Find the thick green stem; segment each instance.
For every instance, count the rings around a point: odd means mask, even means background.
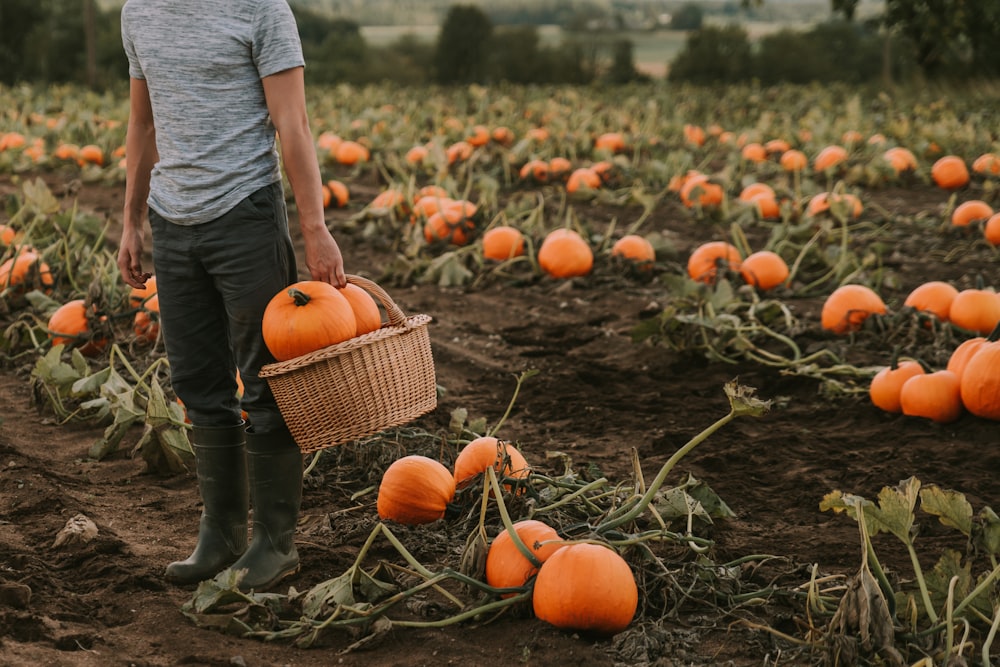
[[[912,543],[908,542],[906,544],[915,573],[923,604],[930,620],[935,624],[938,622],[938,616],[931,603],[929,594],[923,573],[914,547]]]

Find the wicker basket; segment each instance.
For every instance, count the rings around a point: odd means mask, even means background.
[[[365,289],[381,303],[389,319],[380,329],[293,359],[264,366],[259,374],[266,378],[290,431],[304,454],[362,438],[411,421],[435,408],[437,404],[437,390],[427,326],[431,319],[428,315],[406,316],[382,288],[373,282],[350,274],[347,281]]]

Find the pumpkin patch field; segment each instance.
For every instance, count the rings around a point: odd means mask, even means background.
[[[404,424],[305,454],[303,510],[295,537],[302,571],[269,593],[240,593],[236,571],[187,589],[166,584],[162,568],[191,552],[201,512],[183,406],[171,392],[155,289],[127,290],[114,266],[124,198],[126,98],[68,88],[0,89],[0,665],[427,665],[499,663],[533,665],[982,665],[1000,662],[1000,247],[1000,88],[988,82],[972,88],[875,91],[830,87],[469,88],[410,90],[374,86],[310,91],[310,112],[327,198],[327,217],[349,271],[388,295],[328,294],[310,283],[302,261],[296,289],[275,296],[276,318],[266,329],[276,357],[286,361],[326,346],[352,345],[397,324],[389,311],[423,317],[432,350],[436,405]],[[320,320],[322,307],[351,314],[336,332]],[[287,184],[293,242],[305,257]]]

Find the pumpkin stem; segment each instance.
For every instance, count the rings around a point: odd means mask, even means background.
[[[893,348],[890,359],[890,370],[897,370],[899,357],[900,347],[899,345],[895,345]]]
[[[298,288],[293,287],[288,289],[288,294],[292,299],[296,306],[305,306],[310,302],[311,298],[309,295]]]
[[[915,358],[915,361],[920,364],[925,373],[930,374],[934,372],[933,368],[927,363],[923,359]]]
[[[999,321],[995,327],[987,337],[987,342],[995,342],[1000,340],[1000,323]]]

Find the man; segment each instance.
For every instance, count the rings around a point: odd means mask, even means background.
[[[285,0],[128,0],[121,13],[123,44],[130,64],[130,113],[126,141],[127,167],[123,228],[118,264],[125,283],[138,288],[151,276],[142,265],[144,217],[148,216],[163,336],[174,390],[187,409],[203,510],[196,547],[188,559],[167,565],[166,579],[183,585],[207,579],[228,567],[245,571],[241,589],[264,591],[298,570],[299,560],[293,540],[302,494],[302,454],[289,432],[259,368],[274,361],[262,340],[261,319],[270,298],[299,278],[288,226],[275,133],[298,213],[310,278],[342,287],[346,284],[342,255],[324,220],[321,177],[306,112],[303,76],[304,61],[295,20]],[[244,382],[242,408],[248,414],[245,426],[236,396],[236,369]],[[248,547],[248,507],[253,506],[252,539]]]

